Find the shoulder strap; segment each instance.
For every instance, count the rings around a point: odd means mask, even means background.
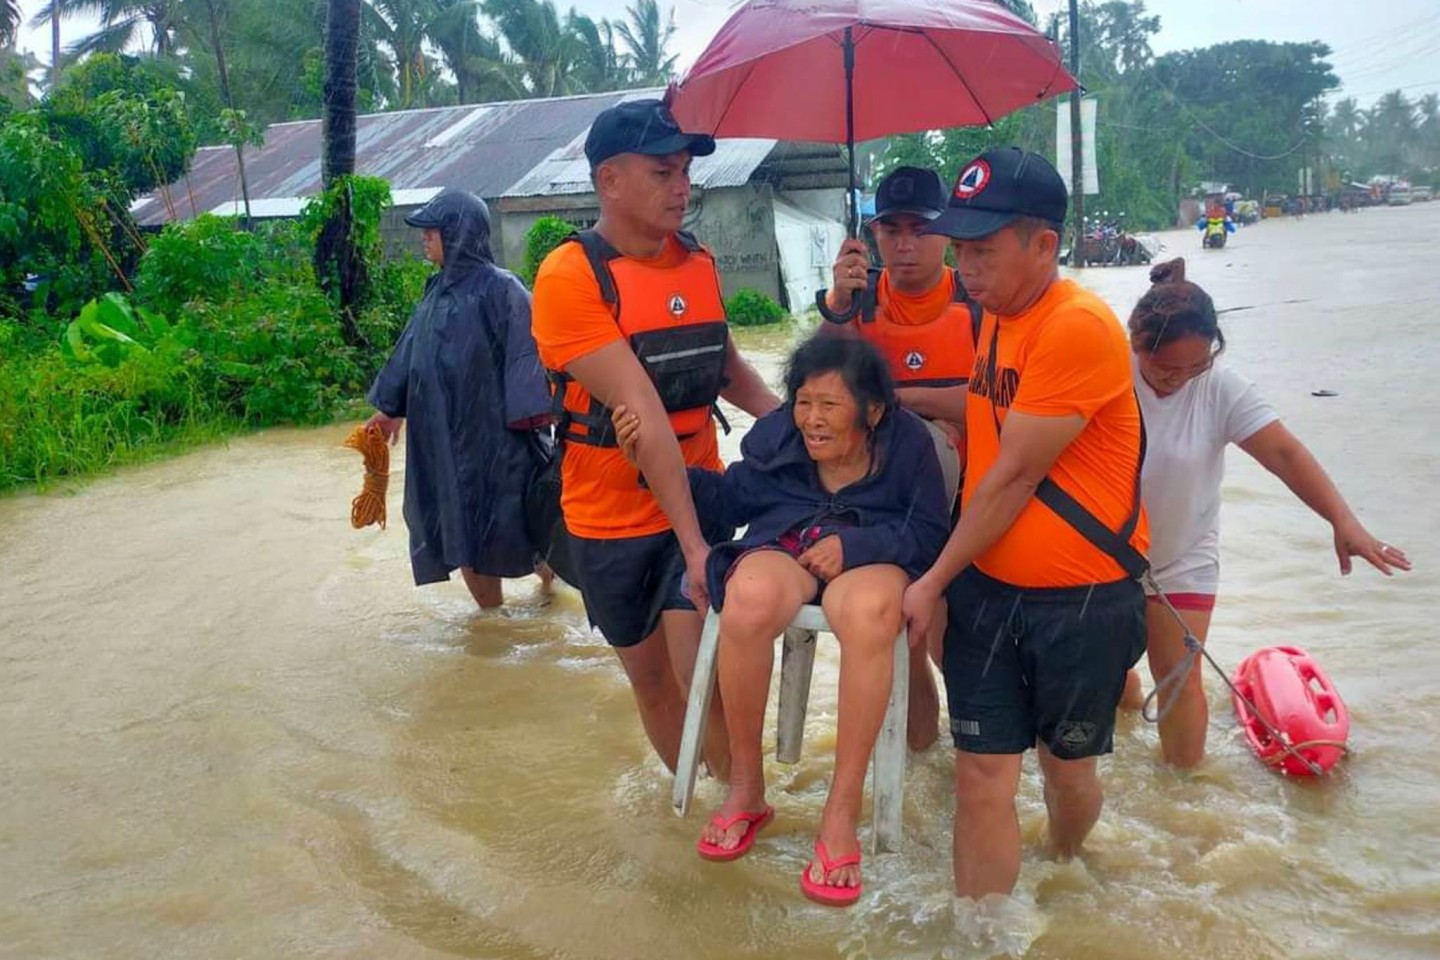
[[[580,243],[599,285],[603,302],[611,306],[618,315],[619,303],[618,291],[608,261],[618,258],[620,254],[594,229],[579,230],[569,236],[566,240]]]
[[[1047,475],[1037,486],[1034,497],[1084,537],[1090,544],[1114,560],[1130,578],[1140,580],[1150,568],[1149,559],[1131,544],[1130,540],[1137,525],[1142,506],[1141,475],[1147,448],[1147,437],[1143,417],[1136,397],[1137,414],[1141,417],[1140,444],[1135,473],[1131,511],[1119,531],[1112,531],[1077,500]],[[997,364],[999,321],[998,317],[990,341],[987,362],[987,378],[992,395],[989,399],[998,444],[1001,432],[994,394],[999,390]]]
[[[972,342],[978,350],[983,322],[984,309],[977,302],[970,298],[961,278],[959,270],[954,268],[951,272],[953,279],[953,289],[952,302],[965,304],[969,311],[971,322]]]

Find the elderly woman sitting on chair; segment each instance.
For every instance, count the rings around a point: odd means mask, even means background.
[[[720,615],[718,674],[732,754],[729,794],[698,840],[698,854],[710,860],[733,860],[745,854],[774,811],[766,802],[761,746],[763,720],[774,659],[774,642],[805,603],[820,603],[841,647],[835,769],[811,863],[800,879],[803,892],[817,902],[846,907],[861,893],[857,828],[866,769],[884,717],[892,681],[894,641],[902,626],[900,603],[908,582],[925,571],[943,547],[949,528],[941,470],[929,432],[921,419],[899,407],[883,358],[866,342],[816,337],[796,349],[786,373],[786,405],[756,422],[741,444],[742,459],[721,474],[690,470],[697,511],[709,521],[749,528],[742,539],[713,547],[706,571],[710,595]],[[613,413],[619,444],[631,454],[638,420],[622,407]]]

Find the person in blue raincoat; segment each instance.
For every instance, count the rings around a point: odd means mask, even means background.
[[[378,412],[371,419],[393,444],[404,421],[409,421],[403,514],[409,530],[412,571],[417,585],[443,581],[457,568],[481,609],[497,608],[503,601],[500,578],[525,576],[535,570],[536,551],[523,522],[522,497],[536,467],[535,431],[549,423],[550,397],[530,329],[530,295],[519,280],[493,262],[488,209],[482,200],[467,192],[447,189],[404,221],[423,230],[424,256],[442,269],[427,282],[424,295],[367,396]]]

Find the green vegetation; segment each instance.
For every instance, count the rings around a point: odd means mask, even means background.
[[[1401,175],[1425,184],[1440,178],[1440,103],[1433,94],[1411,103],[1398,91],[1385,95],[1368,111],[1348,97],[1329,106],[1324,98],[1340,84],[1327,60],[1331,52],[1324,44],[1247,40],[1155,56],[1150,47],[1162,24],[1139,0],[1081,0],[1081,82],[1098,103],[1097,156],[1101,195],[1086,200],[1089,208],[1125,213],[1130,227],[1155,228],[1173,225],[1180,198],[1191,196],[1202,181],[1224,182],[1250,195],[1295,193],[1301,168],[1318,168],[1318,182],[1329,189],[1378,174]],[[952,178],[967,159],[992,146],[1016,144],[1053,157],[1056,102],[1050,101],[998,120],[992,129],[968,128],[893,138],[878,162],[880,172],[905,163],[933,166]],[[1068,18],[1052,17],[1045,27],[1068,50]],[[1007,2],[1024,16],[1027,4]]]
[[[752,289],[742,289],[724,302],[728,322],[734,326],[747,327],[766,326],[780,323],[788,319],[786,312],[775,300],[760,292]]]
[[[268,424],[324,422],[363,393],[422,291],[430,267],[416,261],[380,262],[377,221],[388,203],[388,188],[380,181],[354,177],[312,203],[302,220],[242,231],[235,220],[208,216],[170,226],[153,239],[126,280],[134,293],[103,292],[74,312],[46,309],[47,297],[38,292],[29,306],[12,295],[8,314],[0,321],[0,490],[98,470],[182,444]],[[316,278],[311,262],[317,226],[342,189],[366,200],[354,204],[368,282],[355,319],[361,337],[348,341],[343,316]]]
[[[538,270],[545,257],[576,230],[575,226],[560,218],[553,216],[543,216],[536,220],[526,234],[526,247],[525,260],[517,274],[528,285],[533,285]]]
[[[166,0],[47,0],[33,5],[36,26],[49,26],[51,11],[59,11],[62,37],[59,59],[69,73],[77,58],[128,51],[176,77],[186,99],[207,120],[199,132],[204,143],[228,143],[221,117],[223,110],[241,111],[259,130],[276,121],[319,117],[325,106],[325,36],[327,15],[338,10],[354,24],[356,104],[362,112],[403,109],[664,85],[673,75],[674,6],[650,0],[634,0],[617,21],[588,16],[557,0],[354,0],[352,4],[279,0],[211,0],[196,4]],[[88,36],[73,35],[80,14],[99,20],[99,30]],[[0,0],[0,49],[8,42],[4,12],[14,0]],[[5,90],[6,59],[0,55],[0,90]]]

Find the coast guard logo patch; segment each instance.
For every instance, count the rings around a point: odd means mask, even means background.
[[[962,200],[969,200],[981,193],[989,184],[991,177],[991,169],[987,161],[977,159],[964,169],[958,177],[953,193],[956,198]]]
[[[676,293],[670,299],[668,305],[669,312],[678,319],[683,316],[688,308],[686,301],[680,294]]]
[[[910,350],[904,357],[904,363],[907,369],[914,371],[918,371],[924,366],[926,358],[924,354],[917,350]]]

